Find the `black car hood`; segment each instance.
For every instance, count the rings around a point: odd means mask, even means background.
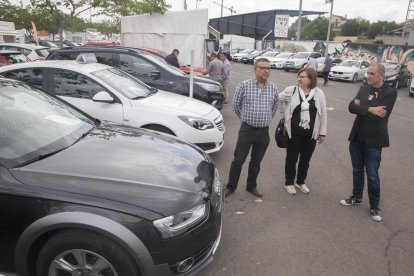
[[[207,77],[204,77],[194,76],[194,82],[206,83],[207,84],[218,85],[219,87],[220,83],[211,79]]]
[[[21,182],[33,186],[89,196],[128,204],[147,209],[165,216],[172,215],[193,207],[201,202],[206,195],[210,194],[211,179],[214,175],[214,166],[210,158],[202,151],[172,136],[139,129],[106,124],[94,130],[85,138],[66,149],[45,159],[11,170],[12,174]]]

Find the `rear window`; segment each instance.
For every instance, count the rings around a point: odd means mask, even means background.
[[[22,54],[13,54],[9,53],[11,54],[2,54],[3,57],[11,64],[13,64],[25,62],[27,61],[27,58]]]
[[[51,54],[51,59],[56,60],[75,60],[77,57],[79,53],[69,52],[56,52]]]

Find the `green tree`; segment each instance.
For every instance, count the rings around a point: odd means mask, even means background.
[[[394,21],[390,22],[384,21],[377,21],[379,22],[372,23],[368,32],[368,36],[372,39],[376,37],[374,36],[386,34],[388,32],[396,29],[400,26]]]
[[[318,17],[305,26],[302,31],[301,36],[304,40],[326,40],[327,36],[328,29],[329,23],[329,19],[328,19],[324,17]],[[330,37],[330,41],[334,38],[336,34],[331,29]]]
[[[297,36],[297,34],[298,18],[291,26],[288,31],[288,38],[290,39],[294,38],[295,40]],[[311,20],[306,17],[302,17],[301,20],[301,36],[302,38],[303,29],[305,26],[311,22]]]
[[[360,17],[352,19],[349,19],[342,25],[341,30],[341,34],[345,36],[358,36],[367,33],[370,27],[370,25],[369,21]]]

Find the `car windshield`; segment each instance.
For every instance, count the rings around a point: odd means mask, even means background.
[[[385,70],[386,72],[397,71],[399,67],[399,64],[387,63],[389,64],[385,63],[383,64],[385,68]]]
[[[241,50],[240,54],[247,54],[253,51],[251,49],[247,49],[242,51]]]
[[[46,57],[45,58],[49,55],[49,52],[47,48],[43,48],[45,49],[39,49],[35,50],[38,55],[42,57]]]
[[[48,94],[20,83],[8,81],[0,80],[0,163],[9,168],[20,166],[33,160],[39,160],[43,156],[65,149],[74,143],[86,133],[90,131],[95,127],[95,123],[81,113],[66,104],[62,101]]]
[[[267,52],[262,55],[260,56],[265,57],[271,57],[275,55],[275,52]]]
[[[275,57],[280,58],[286,58],[290,56],[292,54],[290,53],[283,53],[279,54]]]
[[[257,51],[259,50],[255,51],[254,51],[249,54],[253,55],[258,55],[263,51]]]
[[[2,54],[9,63],[12,64],[18,63],[27,62],[27,58],[22,54],[18,53],[14,54]]]
[[[296,54],[291,57],[293,58],[304,59],[308,58],[309,54],[310,53],[296,53]]]
[[[360,67],[360,63],[359,61],[351,60],[346,60],[342,61],[339,65],[340,66],[351,67],[355,67],[359,68]]]
[[[108,85],[120,93],[124,96],[130,99],[136,99],[145,98],[154,93],[154,91],[148,86],[136,78],[121,70],[114,68],[110,68],[104,69],[90,73],[95,76]]]
[[[161,57],[150,53],[147,53],[142,56],[146,55],[144,57],[164,68],[170,72],[170,73],[181,76],[187,76],[187,74],[186,74],[178,68],[169,64]]]

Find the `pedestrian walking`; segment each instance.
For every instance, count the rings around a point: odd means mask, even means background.
[[[350,206],[362,203],[365,176],[364,169],[366,170],[369,201],[370,207],[370,212],[372,219],[378,222],[382,220],[382,215],[379,207],[380,201],[380,182],[379,171],[381,159],[382,148],[389,147],[388,119],[393,109],[397,96],[397,90],[384,82],[385,68],[381,63],[374,63],[368,68],[367,77],[367,85],[361,86],[356,96],[349,104],[349,112],[356,115],[352,129],[348,139],[350,143],[349,148],[353,171],[353,189],[352,194],[349,198],[341,200],[340,204],[344,206]]]
[[[307,67],[310,68],[314,69],[315,71],[316,73],[318,68],[318,63],[316,59],[316,58],[311,56],[307,63]]]
[[[251,158],[249,163],[246,190],[256,196],[262,198],[263,194],[257,190],[257,178],[260,171],[260,165],[270,141],[269,132],[269,125],[276,112],[278,103],[278,93],[276,85],[268,81],[271,69],[269,60],[265,58],[259,58],[254,66],[255,77],[251,79],[243,81],[237,87],[233,100],[233,109],[236,114],[241,120],[241,125],[238,134],[238,138],[234,154],[234,158],[231,164],[228,182],[224,193],[226,197],[234,193],[238,185],[242,167],[251,149]]]
[[[220,60],[223,62],[221,83],[223,87],[224,97],[224,104],[227,104],[228,102],[228,88],[230,73],[231,69],[231,65],[229,61],[225,52],[221,52],[220,56]]]
[[[315,69],[308,67],[304,67],[298,72],[297,85],[288,87],[284,91],[279,94],[279,100],[282,113],[285,119],[285,125],[289,138],[286,151],[285,168],[285,187],[288,193],[292,194],[296,194],[295,186],[304,193],[311,192],[305,183],[309,167],[310,160],[316,147],[316,141],[320,144],[324,142],[327,129],[327,120],[326,101],[323,91],[317,87],[317,75]],[[299,162],[297,168],[297,176],[296,173],[296,166],[299,157]],[[296,185],[294,183],[296,176]]]
[[[326,57],[324,63],[323,75],[324,81],[324,86],[326,86],[327,85],[329,80],[328,79],[329,73],[333,65],[333,61],[331,57],[330,58],[330,54],[326,54]]]

